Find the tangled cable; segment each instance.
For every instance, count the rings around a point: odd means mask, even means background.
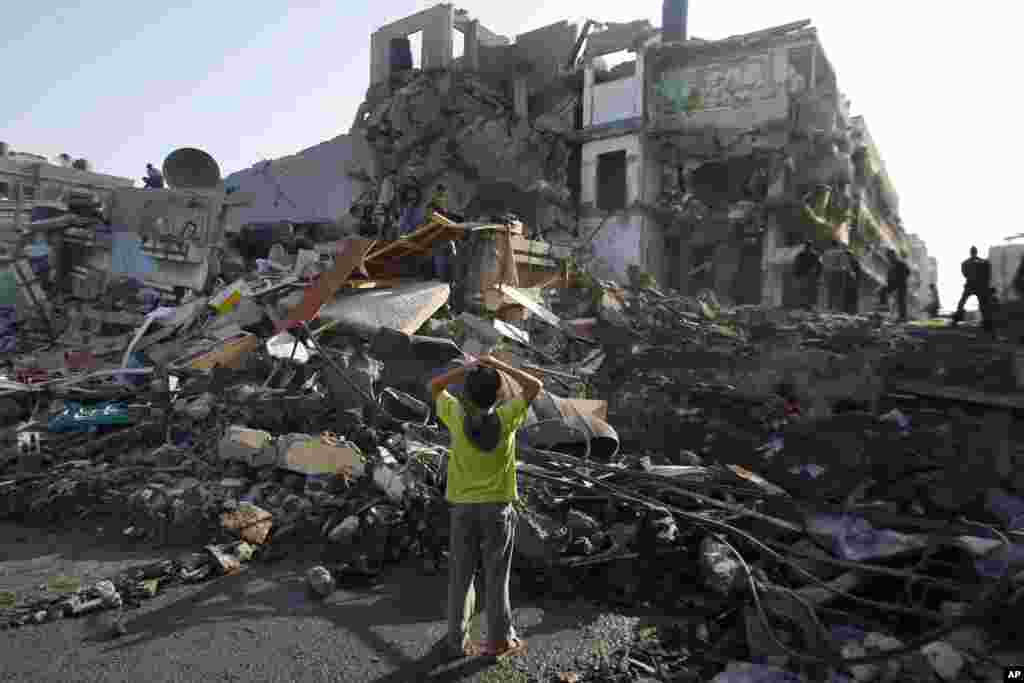
[[[744,570],[759,620],[775,645],[788,655],[803,662],[836,666],[841,668],[885,662],[917,651],[921,647],[954,631],[970,619],[992,607],[999,596],[1009,585],[1009,572],[1004,572],[1001,579],[990,585],[967,611],[939,627],[926,632],[899,648],[877,654],[845,659],[833,649],[834,654],[824,656],[796,650],[781,642],[763,606],[760,593],[762,589],[748,563],[733,545],[717,534],[715,538],[733,553]],[[827,591],[864,605],[891,609],[891,605],[884,605],[837,589],[745,531],[726,522],[703,517],[658,500],[624,490],[581,472],[579,467],[587,467],[612,473],[622,473],[620,469],[589,462],[582,462],[572,456],[550,451],[531,449],[536,452],[577,466],[571,474],[592,486],[607,490],[618,497],[638,504],[666,509],[698,526],[737,536],[779,561],[786,564]],[[672,486],[673,491],[689,495],[700,502],[734,512],[736,506]],[[989,528],[1001,538],[1003,551],[1008,550],[1010,542],[1007,536],[998,530],[983,524],[965,521],[966,523]],[[814,611],[812,606],[796,598],[810,613]],[[790,590],[777,586],[769,586],[784,592]],[[822,628],[815,614],[813,621]]]

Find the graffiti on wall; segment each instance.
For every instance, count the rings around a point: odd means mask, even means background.
[[[757,100],[773,97],[776,93],[771,66],[772,61],[769,53],[727,64],[715,63],[694,69],[690,68],[668,69],[661,74],[654,87],[654,107],[662,114],[685,114],[703,109],[736,108],[746,106]]]
[[[673,72],[667,72],[654,84],[654,92],[655,96],[654,105],[657,111],[664,115],[684,114],[698,111],[703,108],[703,100],[700,89],[684,76]]]

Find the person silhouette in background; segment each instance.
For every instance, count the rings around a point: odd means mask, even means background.
[[[935,283],[930,283],[929,288],[930,300],[926,309],[927,314],[932,318],[938,317],[940,309],[940,305],[939,294]]]
[[[801,288],[801,307],[812,311],[817,306],[820,279],[823,271],[823,265],[821,255],[814,247],[812,242],[809,240],[804,243],[803,248],[795,258],[793,273]]]
[[[164,188],[164,178],[161,172],[150,163],[146,164],[147,175],[143,179],[145,189],[160,189]]]
[[[883,305],[887,304],[889,295],[895,293],[897,297],[897,303],[899,319],[904,322],[908,321],[907,300],[907,294],[910,271],[909,267],[899,256],[895,250],[890,248],[888,254],[890,263],[888,271],[886,284],[879,292],[879,302]]]
[[[992,325],[990,318],[991,310],[991,264],[985,259],[978,257],[976,246],[971,246],[970,251],[970,257],[961,264],[961,272],[965,279],[963,292],[953,316],[952,326],[956,326],[964,319],[964,307],[968,299],[972,296],[977,297],[985,329],[989,330]]]

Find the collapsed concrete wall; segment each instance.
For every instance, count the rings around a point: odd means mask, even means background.
[[[557,77],[565,67],[574,47],[577,35],[577,25],[563,21],[516,36],[515,42],[532,68],[532,74],[528,80],[531,89],[539,89]]]
[[[410,71],[394,76],[388,92],[372,91],[355,130],[366,138],[380,173],[395,172],[398,187],[417,186],[427,191],[440,182],[447,186],[451,210],[461,211],[475,203],[483,187],[487,188],[481,200],[491,206],[495,201],[494,192],[508,187],[515,204],[523,205],[522,193],[531,195],[538,208],[534,216],[543,216],[553,224],[571,225],[573,209],[567,183],[569,148],[565,135],[552,129],[558,126],[540,125],[544,119],[519,116],[515,112],[509,82],[502,88],[493,87],[476,74],[465,71]],[[546,116],[563,122],[566,129],[572,126],[573,108]],[[530,226],[542,229],[553,226]]]
[[[291,221],[296,222],[334,221],[346,213],[352,203],[364,189],[363,184],[349,174],[368,165],[371,160],[369,147],[361,136],[342,135],[290,156],[270,161],[259,162],[252,167],[229,175],[224,181],[228,187],[237,187],[241,192],[253,195],[254,199],[251,205],[236,209],[230,218],[235,227],[251,222]]]
[[[690,291],[712,286],[726,300],[784,306],[793,283],[787,281],[797,246],[809,238],[825,249],[835,241],[853,248],[862,266],[861,301],[883,280],[887,264],[884,248],[902,246],[904,235],[894,208],[880,217],[875,205],[895,206],[894,192],[879,179],[884,170],[865,165],[855,152],[864,145],[862,127],[849,117],[849,104],[837,88],[834,74],[808,21],[719,41],[670,45],[650,44],[643,56],[648,140],[653,140],[651,162],[659,168],[660,188],[649,198],[669,237],[681,244],[663,276]],[[751,276],[751,269],[763,272],[758,286]],[[873,224],[871,230],[861,227],[866,220]]]

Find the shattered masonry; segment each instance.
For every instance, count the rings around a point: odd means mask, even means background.
[[[675,622],[650,644],[609,654],[595,675],[562,672],[565,680],[799,680],[914,681],[992,679],[997,652],[1019,644],[1019,604],[1024,594],[1024,431],[1024,356],[1013,346],[979,340],[970,331],[895,324],[881,316],[787,310],[792,245],[808,238],[848,242],[876,278],[885,270],[881,247],[904,247],[922,273],[930,267],[924,242],[902,231],[895,194],[863,120],[849,116],[813,30],[805,21],[718,41],[686,40],[685,16],[668,12],[665,33],[644,22],[578,28],[563,22],[506,40],[444,4],[378,30],[372,40],[371,86],[350,135],[220,180],[216,163],[200,150],[178,149],[164,163],[165,191],[113,186],[84,202],[66,201],[14,228],[20,248],[44,233],[74,256],[47,278],[11,259],[0,322],[0,518],[41,525],[81,520],[118,536],[196,551],[87,586],[53,580],[40,595],[0,594],[0,626],[19,627],[137,605],[170,586],[245,571],[248,564],[300,553],[320,555],[305,577],[313,597],[372,582],[390,564],[412,560],[430,574],[444,568],[447,539],[445,485],[448,436],[433,416],[426,382],[485,352],[545,379],[517,445],[522,508],[515,549],[515,591],[665,609]],[[335,221],[352,200],[375,203],[385,173],[392,187],[446,185],[461,222],[436,212],[399,241],[341,234]],[[455,286],[422,275],[435,243],[458,240],[465,268]],[[311,173],[330,159],[344,163],[348,185]],[[411,69],[406,35],[422,30],[422,69]],[[600,62],[625,48],[636,58],[607,69]],[[461,59],[450,48],[457,29],[465,41]],[[521,390],[505,377],[504,398]]]
[[[814,29],[807,20],[712,42],[695,38],[665,42],[661,31],[644,21],[582,29],[563,21],[516,37],[514,42],[485,30],[478,21],[449,5],[440,5],[379,29],[372,37],[371,86],[353,128],[371,142],[378,176],[397,168],[400,182],[426,186],[445,181],[462,207],[501,207],[516,213],[537,233],[572,245],[594,275],[624,281],[632,265],[670,287],[693,294],[706,287],[727,302],[791,306],[797,300],[789,270],[801,242],[810,238],[826,249],[832,239],[849,246],[862,264],[859,309],[868,310],[888,268],[886,248],[894,248],[911,264],[910,310],[919,311],[928,303],[927,288],[936,276],[922,239],[903,230],[897,195],[863,117],[853,116]],[[422,30],[422,70],[388,70],[395,41]],[[625,51],[632,58],[607,69],[604,58]],[[451,46],[461,33],[463,56],[453,60]]]

